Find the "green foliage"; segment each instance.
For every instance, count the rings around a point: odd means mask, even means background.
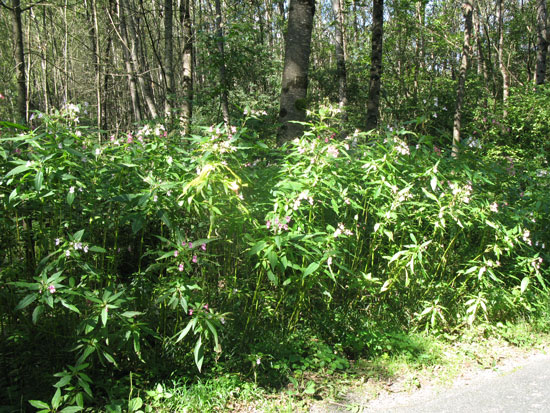
[[[150,124],[101,142],[76,120],[76,105],[52,117],[41,116],[42,125],[34,130],[16,130],[4,124],[0,166],[2,210],[0,296],[6,340],[0,352],[7,355],[9,373],[0,384],[46,411],[74,411],[108,402],[112,411],[150,411],[161,402],[178,399],[177,392],[162,386],[150,394],[133,394],[134,387],[148,389],[169,377],[235,371],[262,384],[281,385],[291,382],[295,397],[319,391],[306,372],[334,372],[348,368],[347,358],[398,352],[416,357],[424,350],[399,331],[429,330],[449,333],[466,326],[547,315],[549,195],[545,161],[495,146],[488,148],[465,147],[456,160],[431,138],[399,128],[376,135],[357,131],[341,140],[336,111],[330,107],[314,112],[303,136],[273,150],[256,135],[257,113],[250,112],[241,125],[227,130],[220,125],[200,129],[193,137],[176,142],[177,130],[166,136],[162,125]],[[27,364],[42,365],[27,380],[20,380],[19,371]]]

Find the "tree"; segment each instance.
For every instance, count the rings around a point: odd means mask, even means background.
[[[174,98],[175,88],[175,84],[173,74],[173,13],[172,0],[165,0],[164,7],[165,50],[164,61],[164,69],[165,87],[166,91],[164,108],[165,116],[170,118],[173,106],[172,102]]]
[[[215,22],[216,28],[217,44],[220,62],[219,65],[219,73],[221,88],[221,101],[222,113],[225,125],[229,126],[230,123],[228,97],[228,88],[226,72],[225,61],[224,40],[223,36],[221,6],[220,0],[215,0],[216,15]]]
[[[535,82],[538,85],[544,84],[546,72],[546,62],[549,44],[548,39],[548,23],[546,5],[546,0],[537,0],[537,51],[537,58]]]
[[[1,5],[8,9],[11,13],[12,17],[12,28],[14,47],[15,70],[17,81],[17,91],[18,89],[17,100],[18,120],[23,123],[27,123],[27,97],[28,93],[27,89],[23,39],[22,22],[22,10],[20,0],[12,0],[11,7],[8,6],[1,1]]]
[[[189,134],[190,129],[193,105],[193,39],[192,24],[190,10],[190,0],[182,0],[180,4],[180,22],[182,26],[183,32],[182,69],[182,78],[183,99],[180,118],[180,124],[184,135]]]
[[[473,0],[465,0],[463,4],[463,9],[465,26],[463,47],[460,67],[458,77],[456,100],[456,105],[453,123],[453,130],[452,153],[454,157],[458,156],[458,152],[460,140],[461,124],[461,120],[465,90],[465,83],[468,66],[471,56],[472,17],[473,7],[471,1]]]
[[[332,6],[335,17],[335,50],[337,66],[338,88],[339,107],[344,112],[347,105],[347,77],[345,57],[344,36],[343,29],[344,31],[344,21],[341,0],[332,0]]]
[[[379,113],[382,65],[383,35],[383,14],[384,0],[373,0],[372,27],[372,47],[369,92],[367,107],[367,116],[366,129],[371,130],[376,128],[378,124]]]
[[[285,42],[285,52],[280,103],[279,119],[282,124],[279,130],[278,141],[281,144],[301,134],[302,126],[293,121],[304,121],[306,116],[306,103],[308,80],[309,61],[311,49],[311,35],[313,27],[313,19],[315,11],[315,0],[290,0],[288,15],[288,27]]]

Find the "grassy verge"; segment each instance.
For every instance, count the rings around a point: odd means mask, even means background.
[[[427,386],[448,386],[459,376],[483,369],[496,369],[505,362],[517,362],[532,352],[545,350],[550,344],[550,333],[525,323],[494,326],[483,326],[467,330],[459,336],[425,334],[393,335],[385,351],[375,358],[351,361],[348,369],[336,372],[326,370],[294,372],[286,385],[278,389],[268,389],[240,376],[227,374],[201,381],[188,386],[177,381],[159,386],[143,394],[145,411],[168,412],[304,412],[308,411],[325,412],[340,410],[359,411],[371,401],[385,393],[408,393]]]

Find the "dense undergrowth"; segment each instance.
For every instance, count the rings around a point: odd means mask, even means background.
[[[424,330],[453,334],[469,326],[545,317],[548,313],[549,180],[546,156],[535,151],[469,141],[456,159],[433,137],[398,128],[377,134],[358,132],[342,135],[329,108],[314,114],[304,136],[275,149],[255,132],[261,120],[251,115],[229,131],[220,125],[202,129],[189,139],[155,124],[99,141],[98,134],[74,121],[79,107],[72,106],[52,118],[41,114],[40,124],[34,131],[3,123],[0,174],[2,213],[0,235],[1,372],[2,405],[9,411],[34,407],[48,411],[132,411],[157,409],[158,403],[204,377],[238,377],[265,386],[277,387],[292,383],[307,394],[315,391],[304,378],[309,370],[337,371],[347,368],[351,359],[385,353],[400,344],[403,334]],[[182,384],[168,393],[166,382]]]

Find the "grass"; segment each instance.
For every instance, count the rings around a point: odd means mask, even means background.
[[[337,408],[358,411],[383,391],[407,393],[428,385],[445,386],[451,385],[455,379],[466,371],[485,369],[495,369],[506,360],[521,357],[534,350],[541,350],[550,344],[550,333],[533,328],[528,322],[491,327],[487,325],[465,330],[460,336],[436,335],[427,333],[401,334],[392,335],[387,349],[375,358],[351,361],[349,367],[342,371],[305,371],[292,377],[286,386],[278,389],[267,389],[239,375],[225,375],[188,385],[178,380],[166,385],[158,385],[156,390],[150,390],[143,395],[148,411],[163,412],[222,412],[226,411],[243,412],[307,412],[314,406],[314,411],[322,412]]]

